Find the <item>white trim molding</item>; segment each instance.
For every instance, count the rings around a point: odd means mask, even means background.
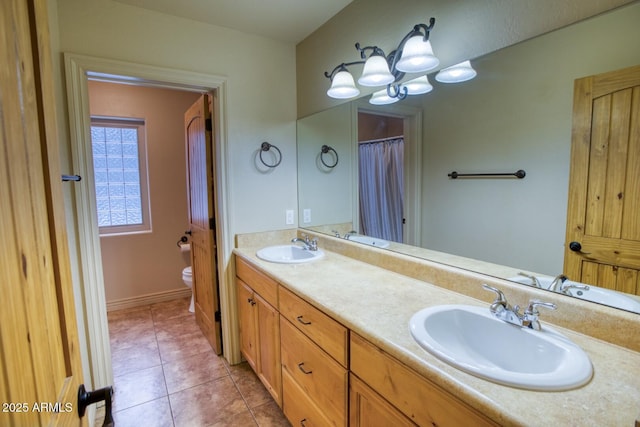
[[[90,141],[90,116],[87,80],[91,79],[136,85],[169,88],[205,93],[215,92],[217,129],[214,141],[216,168],[216,198],[218,278],[219,282],[224,355],[230,363],[238,363],[240,359],[233,279],[233,270],[230,266],[233,247],[233,238],[230,234],[228,192],[226,104],[227,81],[226,77],[87,56],[65,52],[64,57],[69,115],[72,162],[74,173],[83,176],[83,185],[74,185],[78,236],[78,260],[82,283],[83,313],[78,313],[78,319],[84,320],[94,387],[101,387],[114,383],[111,366],[106,304],[97,220],[95,219],[96,205],[90,148],[86,141]]]

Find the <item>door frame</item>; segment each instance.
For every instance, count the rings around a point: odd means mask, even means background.
[[[422,242],[422,136],[422,109],[406,105],[391,105],[379,106],[373,105],[363,100],[353,103],[352,115],[353,131],[353,148],[352,163],[354,189],[353,220],[355,229],[359,230],[359,205],[358,124],[358,112],[403,119],[403,128],[405,145],[404,168],[404,217],[406,222],[403,227],[403,243],[415,246],[421,246]]]
[[[234,320],[236,313],[233,295],[228,291],[233,274],[226,261],[230,259],[233,248],[233,240],[229,231],[228,174],[226,163],[228,144],[226,129],[226,93],[227,81],[225,77],[75,54],[64,53],[71,146],[72,167],[75,174],[82,176],[85,184],[74,186],[77,249],[82,287],[83,312],[78,312],[78,317],[83,319],[87,337],[91,374],[94,380],[94,387],[101,387],[113,382],[101,253],[97,219],[93,213],[97,211],[94,187],[92,153],[85,141],[90,141],[90,118],[88,84],[89,78],[134,85],[166,88],[197,92],[217,92],[217,104],[215,105],[213,147],[215,153],[216,183],[216,231],[218,272],[224,355],[231,363],[239,358],[238,352],[237,324]]]

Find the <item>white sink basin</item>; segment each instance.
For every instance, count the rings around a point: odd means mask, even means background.
[[[412,316],[409,326],[412,335],[419,345],[433,355],[457,368],[479,377],[501,384],[529,390],[550,391],[566,390],[579,387],[590,381],[593,372],[590,360],[584,351],[564,336],[545,325],[538,331],[513,325],[493,317],[488,308],[460,305],[441,305],[423,309]]]
[[[389,247],[389,241],[382,239],[361,235],[349,235],[348,240],[354,241],[360,243],[366,244],[372,246],[383,248]]]
[[[322,258],[325,253],[321,250],[311,251],[295,245],[278,245],[274,246],[268,246],[257,251],[257,257],[266,261],[277,263],[284,263],[289,264],[310,262]]]
[[[589,301],[607,305],[629,311],[640,313],[640,298],[636,297],[612,290],[591,285],[587,285],[590,289],[581,289],[571,288],[567,290],[571,296]],[[554,278],[547,276],[536,276],[542,288],[549,289]],[[508,279],[510,280],[532,286],[532,279],[522,276],[519,276]],[[567,280],[563,283],[566,285],[586,285],[582,283]]]

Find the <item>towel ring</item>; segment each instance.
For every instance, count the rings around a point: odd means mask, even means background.
[[[261,162],[266,166],[270,168],[274,168],[276,167],[281,163],[282,157],[281,151],[274,145],[271,144],[267,142],[262,142],[259,157]],[[265,152],[270,151],[271,148],[274,148],[277,153],[277,160],[274,164],[270,164],[266,163],[262,156],[264,151]]]
[[[323,145],[321,148],[320,159],[323,165],[328,168],[334,168],[338,163],[339,158],[337,153],[336,150],[331,147],[327,145]],[[335,161],[332,165],[328,164],[324,161],[323,154],[330,152],[330,151],[334,153],[335,157]]]

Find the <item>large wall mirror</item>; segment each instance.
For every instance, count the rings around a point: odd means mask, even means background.
[[[379,127],[371,134],[384,139],[399,136],[382,134],[385,117],[400,118],[404,140],[403,237],[397,241],[387,241],[389,249],[533,285],[521,272],[552,278],[563,272],[568,202],[574,80],[640,64],[640,3],[635,3],[472,60],[478,76],[470,81],[454,85],[440,84],[430,75],[433,92],[383,107],[368,105],[368,97],[346,103],[301,119],[298,124],[299,227],[343,236],[351,230],[363,235],[358,184],[360,177],[358,162],[360,137],[367,132],[361,128],[363,113],[381,116]],[[525,170],[525,178],[452,179],[447,175],[454,171],[461,173],[508,173]],[[330,146],[334,151],[322,154],[322,145]],[[640,188],[636,191],[626,197],[640,197]],[[633,301],[640,300],[630,292],[626,294]],[[640,112],[636,111],[635,120],[640,121]],[[622,304],[619,308],[636,311]],[[640,290],[640,278],[635,289]]]

